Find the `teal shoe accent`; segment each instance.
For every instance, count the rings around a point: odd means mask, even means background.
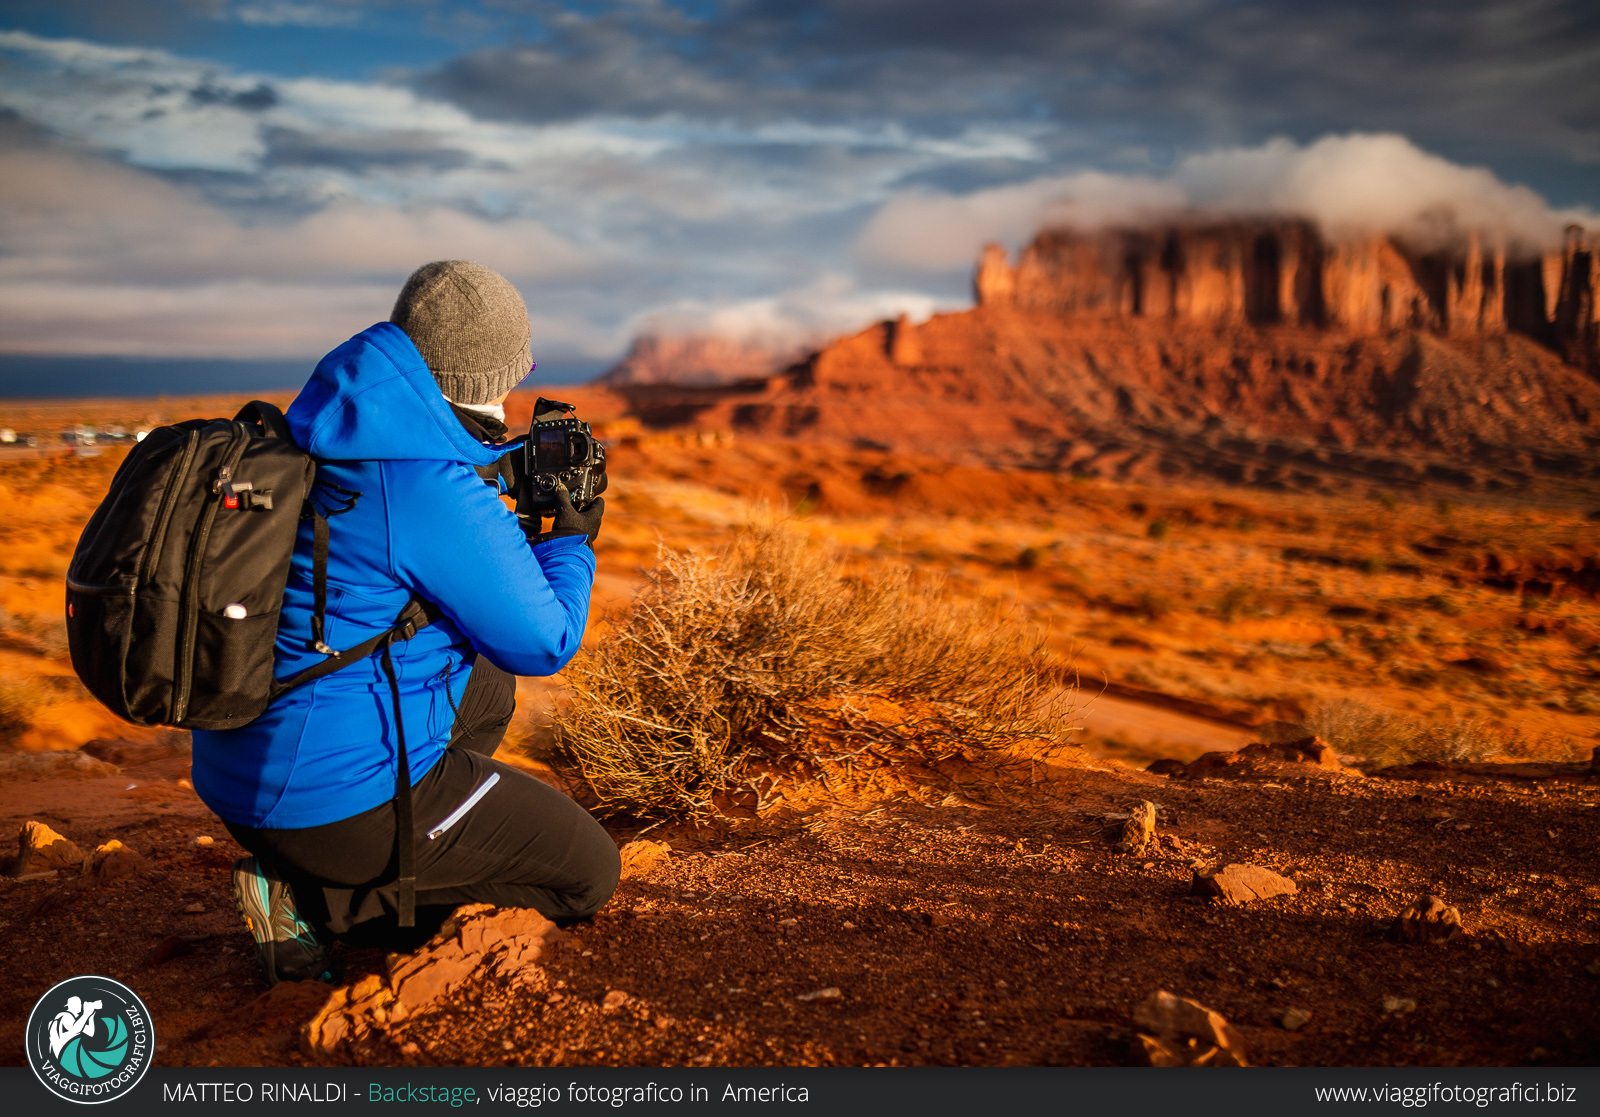
[[[299,916],[291,886],[254,856],[235,861],[232,873],[232,887],[237,910],[256,943],[257,963],[268,986],[284,981],[307,980],[334,981],[337,974],[329,961],[329,951],[314,927]]]

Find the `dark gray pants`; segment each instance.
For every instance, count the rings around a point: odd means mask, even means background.
[[[417,854],[416,929],[399,929],[395,806],[391,802],[338,822],[308,828],[269,830],[225,824],[237,842],[290,881],[302,916],[331,934],[358,944],[405,949],[429,938],[456,905],[477,902],[531,908],[560,923],[592,917],[611,896],[621,873],[617,848],[603,828],[577,803],[532,776],[492,759],[515,709],[514,678],[480,658],[474,667],[460,705],[450,745],[435,766],[413,786]],[[494,775],[500,777],[474,805],[436,837],[429,837]]]

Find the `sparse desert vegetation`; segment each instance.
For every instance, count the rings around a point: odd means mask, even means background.
[[[625,616],[566,673],[575,700],[557,718],[562,754],[609,810],[647,819],[684,815],[700,818],[714,811],[716,797],[814,755],[808,705],[820,699],[885,698],[916,704],[916,713],[890,725],[867,721],[847,747],[914,748],[923,759],[1027,743],[1045,755],[1068,743],[1071,696],[1059,686],[1064,673],[1014,604],[957,592],[936,575],[918,574],[902,562],[848,560],[836,545],[775,525],[742,529],[718,551],[664,552]]]
[[[1596,775],[1586,761],[1600,723],[1594,685],[1600,629],[1593,527],[1586,508],[1460,494],[1283,492],[988,468],[870,449],[746,439],[715,431],[652,432],[590,400],[614,466],[589,638],[564,679],[524,683],[522,711],[499,755],[565,787],[603,814],[629,865],[615,901],[518,985],[480,973],[362,1048],[303,1047],[299,1030],[324,1001],[319,989],[274,1000],[259,993],[224,893],[234,848],[188,787],[183,742],[118,725],[78,689],[59,643],[60,572],[119,455],[0,463],[5,548],[0,563],[0,732],[15,751],[30,761],[0,767],[0,812],[12,823],[42,817],[85,850],[115,835],[148,861],[128,879],[15,882],[0,911],[46,944],[0,980],[0,1025],[16,1032],[39,988],[93,960],[98,972],[132,976],[165,1027],[199,1038],[167,1057],[228,1065],[322,1061],[491,1064],[1124,1063],[1133,1009],[1156,987],[1175,989],[1227,1015],[1256,1063],[1466,1065],[1592,1062],[1600,1040],[1583,1018],[1594,992]],[[1369,771],[1421,761],[1516,760],[1364,777],[1347,766],[1263,759],[1153,774],[1146,762],[1292,737],[1305,728]],[[1237,908],[1191,898],[1195,873],[1235,862],[1275,872],[1295,890]],[[1399,946],[1382,932],[1423,891],[1457,905],[1466,936],[1434,947]],[[1115,839],[1139,800],[1156,805],[1156,833],[1137,855]],[[385,972],[379,952],[345,950],[349,981]]]

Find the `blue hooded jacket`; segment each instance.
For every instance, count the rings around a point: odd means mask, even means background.
[[[596,559],[580,535],[530,546],[514,515],[473,470],[498,461],[501,449],[475,441],[451,409],[413,343],[398,326],[380,322],[324,357],[286,415],[293,438],[318,461],[318,493],[338,507],[327,482],[361,493],[350,512],[330,516],[325,643],[349,649],[389,628],[414,593],[440,607],[442,618],[393,650],[413,784],[424,776],[444,752],[475,653],[515,675],[542,676],[558,672],[577,651],[586,621]],[[379,656],[374,655],[281,696],[263,715],[238,730],[193,732],[193,782],[198,795],[224,821],[257,828],[298,829],[346,819],[394,798],[398,750],[393,704]],[[280,679],[322,660],[309,646],[313,602],[310,521],[298,535],[277,635],[274,671]]]

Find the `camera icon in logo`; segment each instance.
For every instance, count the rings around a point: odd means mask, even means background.
[[[69,1101],[88,1104],[104,1103],[127,1093],[142,1079],[152,1060],[155,1038],[149,1011],[140,998],[124,984],[103,976],[80,976],[63,981],[46,992],[34,1006],[27,1023],[25,1044],[28,1062],[43,1085],[53,1093]]]

